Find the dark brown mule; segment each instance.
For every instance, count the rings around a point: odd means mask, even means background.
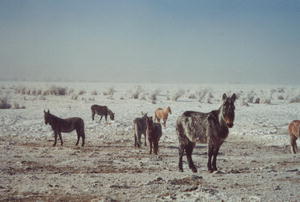
[[[293,121],[289,124],[288,129],[290,137],[291,151],[294,154],[298,151],[297,144],[296,142],[300,135],[300,120],[295,120]]]
[[[168,118],[168,115],[169,113],[172,114],[171,109],[172,108],[168,107],[164,109],[162,108],[160,108],[156,109],[155,114],[155,119],[159,124],[161,119],[163,120],[163,124],[165,128],[166,126],[166,122]]]
[[[192,153],[195,146],[196,142],[204,143],[208,143],[208,158],[207,167],[209,172],[217,171],[216,161],[219,150],[224,141],[227,137],[229,132],[228,128],[232,128],[235,116],[234,112],[235,108],[234,103],[236,99],[236,95],[234,94],[230,97],[223,93],[223,102],[221,106],[218,110],[214,110],[208,113],[189,111],[184,112],[181,116],[178,117],[176,125],[176,129],[179,141],[179,170],[183,171],[182,159],[185,151],[189,167],[193,172],[198,172],[193,162],[192,157]]]
[[[92,120],[94,120],[95,113],[96,114],[97,114],[101,117],[100,120],[101,121],[103,117],[104,115],[105,117],[106,122],[107,120],[107,116],[109,115],[111,120],[114,120],[114,115],[115,115],[110,109],[109,110],[107,106],[96,105],[92,105],[91,107],[92,115]]]
[[[149,143],[150,147],[150,155],[152,152],[152,148],[154,153],[154,154],[158,155],[158,150],[159,146],[158,145],[160,138],[162,135],[162,128],[160,123],[154,123],[152,117],[147,117],[146,120],[146,135],[148,138]]]
[[[64,119],[57,117],[56,116],[51,114],[49,110],[47,111],[48,112],[44,111],[44,116],[45,124],[49,124],[52,128],[54,132],[55,140],[53,146],[55,146],[57,142],[57,136],[59,136],[61,143],[61,145],[63,145],[63,141],[62,139],[61,132],[68,133],[74,130],[76,130],[77,134],[77,139],[76,146],[78,145],[80,137],[82,138],[82,146],[84,146],[85,142],[84,122],[81,118],[77,117],[75,117]]]

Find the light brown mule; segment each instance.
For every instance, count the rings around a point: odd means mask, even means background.
[[[155,114],[155,120],[160,123],[161,118],[163,120],[163,124],[165,128],[166,126],[166,122],[168,118],[168,115],[169,113],[172,114],[171,109],[172,108],[168,107],[164,109],[160,108],[156,109]]]
[[[290,137],[291,148],[291,152],[294,154],[298,151],[297,144],[296,142],[300,135],[300,120],[295,120],[293,121],[289,124],[288,129]]]

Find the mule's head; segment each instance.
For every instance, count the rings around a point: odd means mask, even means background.
[[[111,110],[107,111],[109,112],[110,119],[113,120],[114,120],[115,116],[115,112],[114,114]]]
[[[167,109],[170,114],[172,114],[171,108],[168,106]]]
[[[147,130],[151,131],[152,129],[153,124],[153,120],[152,116],[150,117],[146,116],[145,119],[146,117],[146,124]]]
[[[46,126],[49,122],[50,116],[50,112],[48,109],[47,113],[44,109],[44,119]]]
[[[223,99],[223,103],[221,107],[221,112],[222,118],[225,122],[227,127],[230,128],[232,128],[234,124],[235,112],[234,113],[235,107],[234,103],[236,99],[236,94],[234,94],[230,97],[226,97],[228,96],[224,93],[222,99]]]

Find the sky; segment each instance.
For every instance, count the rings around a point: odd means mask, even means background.
[[[75,81],[126,82],[199,83],[260,83],[283,84],[300,84],[300,0],[142,0],[4,0],[0,0],[0,80]]]

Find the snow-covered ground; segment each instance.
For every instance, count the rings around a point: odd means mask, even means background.
[[[170,201],[175,199],[181,201],[294,201],[299,200],[300,168],[299,155],[290,155],[287,127],[289,122],[295,119],[300,119],[300,86],[231,85],[143,84],[99,83],[51,83],[29,82],[0,82],[0,99],[13,107],[0,110],[0,200],[59,201],[111,201],[115,200],[128,201]],[[197,145],[193,157],[199,172],[195,176],[184,161],[184,173],[179,172],[177,167],[178,157],[175,123],[178,116],[186,110],[206,112],[216,109],[221,105],[221,98],[223,93],[239,95],[236,104],[236,118],[228,138],[220,150],[218,161],[219,173],[210,174],[206,172],[207,153],[205,145]],[[159,156],[149,155],[149,148],[134,149],[132,123],[134,118],[141,116],[141,112],[153,115],[156,108],[171,106],[172,111],[160,142]],[[43,111],[48,109],[55,115],[63,118],[72,117],[82,117],[85,123],[86,144],[84,148],[74,146],[76,142],[75,132],[63,134],[64,146],[52,147],[53,139],[51,127],[44,124]],[[107,105],[115,114],[115,120],[99,121],[99,115],[93,122],[90,108],[92,104]]]
[[[77,116],[83,118],[85,122],[87,141],[92,141],[93,137],[102,138],[104,142],[113,139],[121,139],[125,134],[132,134],[132,120],[136,117],[141,116],[141,112],[148,113],[148,115],[153,115],[155,108],[171,106],[172,112],[167,123],[168,127],[164,130],[163,141],[176,141],[175,125],[176,119],[181,113],[187,110],[192,110],[206,112],[216,109],[220,106],[221,102],[220,100],[223,93],[231,94],[234,92],[238,94],[239,98],[236,102],[236,115],[235,124],[229,135],[234,135],[251,140],[273,145],[284,145],[288,144],[287,131],[287,126],[289,122],[295,119],[300,119],[300,103],[290,103],[292,99],[300,95],[299,87],[295,86],[277,86],[271,85],[267,86],[257,85],[211,85],[159,84],[83,83],[50,83],[28,82],[0,82],[0,97],[6,97],[12,106],[15,102],[20,106],[25,106],[25,109],[13,109],[1,110],[0,123],[0,135],[23,136],[51,136],[52,133],[50,127],[44,124],[43,115],[43,110],[50,110],[51,113],[63,118]],[[92,122],[90,106],[93,104],[106,105],[115,113],[115,121],[110,121],[107,125],[104,119],[99,123],[99,116]],[[53,95],[41,95],[46,91],[54,86],[59,87],[66,88],[66,95],[59,96]],[[255,104],[251,103],[251,98],[255,102],[259,97],[261,104]],[[156,95],[155,105],[152,102],[152,94]],[[132,98],[135,94],[139,96],[137,99]],[[176,94],[179,98],[175,101]],[[267,100],[265,105],[263,100]]]

